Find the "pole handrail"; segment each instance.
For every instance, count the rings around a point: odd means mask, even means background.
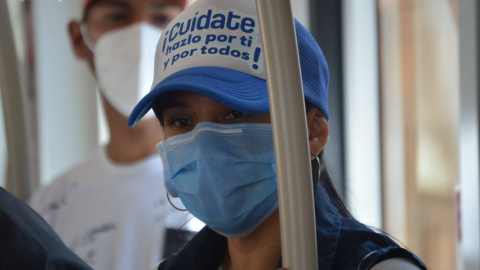
[[[282,257],[283,267],[292,270],[311,270],[318,269],[313,190],[305,106],[300,65],[295,31],[295,27],[290,0],[256,0],[262,35],[267,75],[268,91],[273,130],[278,187],[282,248]]]

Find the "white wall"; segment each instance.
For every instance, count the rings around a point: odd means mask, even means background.
[[[32,1],[34,17],[33,21],[35,37],[36,71],[39,114],[38,112],[40,156],[40,178],[42,184],[46,184],[82,160],[98,143],[97,111],[96,92],[94,81],[85,63],[80,62],[75,58],[68,39],[67,24],[72,19],[80,19],[83,1]]]
[[[309,0],[291,0],[291,3],[294,17],[300,21],[307,29],[310,29],[310,25],[309,4]]]
[[[377,228],[382,228],[381,189],[380,131],[379,102],[378,51],[376,0],[345,0],[342,5],[343,13],[343,47],[345,124],[346,174],[346,197],[353,215],[362,222]]]

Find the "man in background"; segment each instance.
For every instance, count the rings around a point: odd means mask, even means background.
[[[174,17],[183,11],[185,0],[85,0],[83,20],[79,22],[71,22],[68,27],[74,51],[77,57],[86,61],[95,76],[102,99],[111,137],[108,144],[91,154],[88,159],[33,195],[30,204],[50,225],[70,249],[95,269],[101,270],[134,269],[147,269],[159,262],[163,253],[165,238],[165,220],[169,218],[170,206],[166,200],[163,184],[163,168],[154,146],[163,139],[158,121],[153,116],[143,120],[134,128],[127,127],[127,118],[135,105],[150,89],[153,78],[154,56],[156,46],[163,30]]]

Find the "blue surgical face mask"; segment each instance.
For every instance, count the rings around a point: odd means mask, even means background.
[[[172,137],[157,145],[164,166],[165,186],[172,197],[180,197],[183,203],[190,212],[210,228],[227,237],[242,238],[247,236],[278,208],[278,203],[272,129],[270,124],[245,124],[227,125],[203,122],[196,125],[195,129],[188,133]]]

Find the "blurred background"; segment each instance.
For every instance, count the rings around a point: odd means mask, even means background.
[[[295,16],[310,29],[325,53],[331,72],[329,101],[331,136],[326,152],[326,159],[339,190],[358,220],[390,234],[425,261],[431,269],[480,269],[480,257],[479,118],[478,55],[479,41],[480,3],[472,0],[292,0]],[[0,0],[0,185],[26,201],[39,186],[45,185],[83,160],[91,150],[108,141],[109,136],[94,80],[85,63],[75,60],[67,34],[67,23],[72,19],[80,20],[83,0]]]

